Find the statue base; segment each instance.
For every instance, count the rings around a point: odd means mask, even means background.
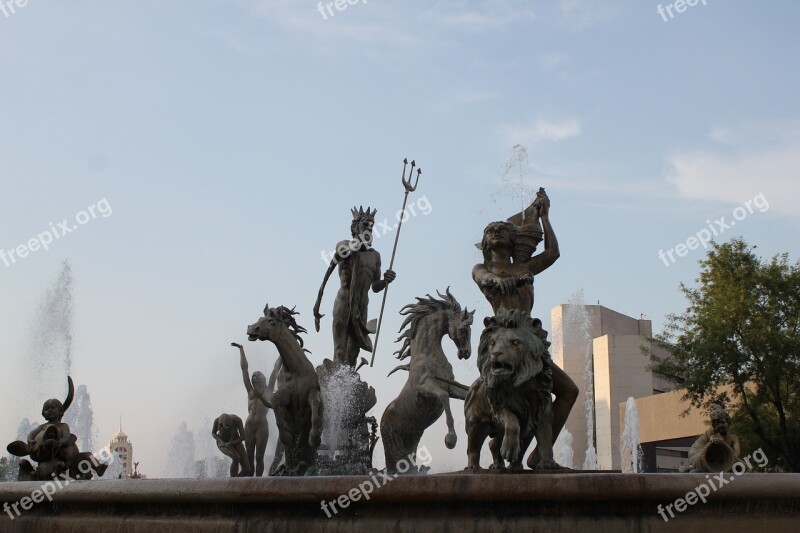
[[[286,477],[191,480],[133,480],[74,482],[52,494],[53,502],[35,503],[18,516],[0,518],[0,531],[48,531],[183,532],[300,531],[307,533],[322,531],[393,531],[397,532],[462,531],[678,531],[682,533],[718,531],[795,531],[800,519],[800,474],[744,474],[710,494],[705,504],[699,501],[679,512],[673,504],[709,481],[704,474],[563,474],[533,473],[498,475],[447,474],[404,476],[389,480],[376,476]],[[16,504],[38,489],[41,483],[0,483],[0,503]],[[669,504],[675,517],[658,514]],[[371,492],[366,500],[360,487]]]
[[[375,389],[362,380],[357,371],[349,366],[326,359],[316,369],[319,380],[323,403],[323,425],[322,444],[317,451],[316,475],[328,476],[333,475],[365,475],[371,472],[373,452],[377,437],[377,422],[374,417],[367,416],[368,411],[377,403]]]

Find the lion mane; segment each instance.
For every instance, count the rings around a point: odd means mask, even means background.
[[[510,311],[501,308],[496,316],[485,319],[485,328],[481,335],[478,351],[478,364],[481,377],[485,384],[486,398],[493,412],[496,413],[508,406],[528,432],[535,431],[537,421],[541,420],[547,407],[552,401],[552,369],[546,343],[542,341],[535,323],[527,314],[517,309]],[[523,357],[513,362],[514,374],[507,379],[496,379],[491,370],[490,340],[502,329],[514,330],[527,349]]]

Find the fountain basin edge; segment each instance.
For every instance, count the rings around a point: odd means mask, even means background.
[[[13,520],[5,512],[0,517],[0,531],[97,531],[120,532],[194,531],[398,531],[503,531],[543,529],[562,531],[705,531],[723,527],[728,531],[760,530],[768,526],[770,531],[795,531],[800,520],[800,474],[743,474],[711,494],[705,504],[699,502],[666,522],[657,512],[657,505],[667,506],[708,481],[705,474],[535,473],[508,474],[451,474],[403,476],[387,482],[372,491],[368,501],[361,498],[329,518],[320,506],[322,501],[330,502],[374,478],[367,476],[278,477],[192,480],[179,479],[92,481],[74,482],[53,494],[53,502],[43,501]],[[42,484],[28,481],[24,483],[0,483],[0,504],[17,502]]]

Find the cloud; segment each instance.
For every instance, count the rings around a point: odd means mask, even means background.
[[[795,217],[800,216],[800,205],[797,200],[800,196],[800,123],[783,121],[775,122],[746,123],[732,128],[715,128],[709,135],[711,147],[678,153],[670,158],[671,169],[666,180],[675,186],[682,197],[695,200],[712,200],[738,204],[762,193],[769,200],[772,211]]]
[[[556,142],[580,135],[582,131],[580,123],[575,117],[558,122],[541,119],[536,121],[532,126],[522,127],[507,126],[503,128],[505,131],[505,135],[509,144],[517,144],[528,145],[543,141],[551,141]]]
[[[287,34],[301,36],[323,44],[342,41],[375,44],[403,48],[420,44],[419,35],[412,31],[409,25],[398,24],[399,14],[394,6],[374,2],[370,3],[360,2],[355,4],[347,3],[345,9],[341,11],[333,9],[333,17],[323,6],[329,2],[322,2],[323,7],[320,13],[319,3],[296,2],[296,0],[271,0],[267,2],[260,0],[238,0],[254,17],[270,21]]]

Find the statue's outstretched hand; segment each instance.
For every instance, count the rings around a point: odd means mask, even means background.
[[[387,285],[394,281],[396,278],[396,273],[392,270],[386,270],[384,274],[384,279]]]

